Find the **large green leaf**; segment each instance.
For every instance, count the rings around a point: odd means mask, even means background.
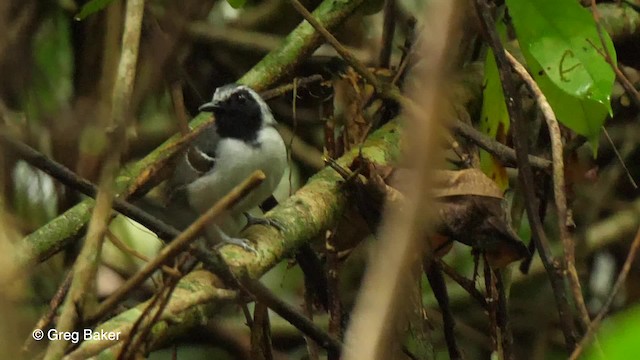
[[[615,75],[610,65],[605,61],[603,46],[591,13],[574,0],[506,0],[518,39],[530,71],[555,111],[559,121],[576,132],[587,137],[592,143],[596,141],[607,114],[611,112],[610,97]],[[603,31],[604,42],[614,61],[616,60],[614,47],[609,36]]]

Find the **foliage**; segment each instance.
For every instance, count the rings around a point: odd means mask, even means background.
[[[483,99],[479,128],[492,138],[504,143],[509,132],[510,126],[509,118],[496,62],[492,51],[488,50],[485,58],[484,67],[484,76]],[[502,190],[506,190],[508,186],[508,178],[505,167],[492,155],[485,150],[481,150],[480,153],[481,168],[489,177],[495,181]],[[504,41],[506,35],[506,28],[503,22],[498,22],[498,32]]]
[[[227,245],[219,251],[235,275],[258,279],[298,312],[302,303],[315,324],[339,339],[350,319],[376,239],[378,222],[368,222],[368,215],[382,216],[384,200],[403,201],[401,169],[393,168],[405,147],[402,121],[409,119],[399,109],[413,81],[424,79],[398,70],[420,68],[418,40],[423,22],[397,21],[406,14],[420,16],[421,1],[398,3],[389,67],[373,71],[384,86],[376,90],[355,71],[338,80],[347,61],[319,46],[325,41],[308,22],[303,22],[288,1],[204,0],[166,1],[146,1],[139,59],[131,102],[128,147],[114,188],[120,199],[138,196],[150,189],[154,200],[165,192],[160,184],[186,140],[180,140],[179,124],[201,129],[212,124],[210,114],[198,114],[198,106],[211,97],[214,88],[234,79],[259,91],[288,88],[268,101],[283,131],[292,133],[289,164],[295,176],[282,179],[286,189],[269,216],[285,228],[254,225],[241,234],[257,244],[258,255]],[[481,169],[500,187],[490,202],[463,189],[438,201],[439,234],[428,239],[446,273],[440,290],[421,272],[406,308],[409,319],[403,331],[405,351],[424,358],[447,357],[446,311],[456,319],[456,340],[468,360],[501,356],[497,307],[506,303],[499,296],[491,257],[508,260],[499,264],[508,306],[504,315],[513,330],[514,359],[547,349],[539,358],[566,358],[567,349],[557,335],[562,326],[537,249],[529,274],[521,274],[509,263],[527,256],[525,247],[537,229],[525,217],[521,183],[515,180],[519,162],[490,149],[476,151],[482,142],[457,128],[443,143],[459,145],[446,165],[456,173],[479,158]],[[0,53],[0,69],[6,69],[7,59],[22,63],[28,82],[10,97],[11,70],[0,84],[0,137],[5,131],[80,174],[96,182],[90,170],[101,170],[100,149],[108,147],[112,129],[96,122],[102,106],[108,105],[121,47],[121,29],[126,11],[103,11],[114,0],[87,0],[80,9],[64,1],[34,5],[37,11],[28,26],[6,16],[9,30],[26,32],[0,38],[0,51],[8,44],[25,47],[28,61],[12,48]],[[637,118],[627,119],[620,113],[638,116],[635,108],[616,109],[613,72],[604,59],[601,39],[591,14],[574,0],[508,0],[498,7],[497,30],[505,47],[527,68],[542,89],[562,124],[562,142],[574,141],[576,133],[587,138],[595,150],[607,114],[612,114],[619,132],[612,143],[623,145],[620,158],[634,159],[638,153]],[[5,224],[14,226],[19,250],[10,254],[22,270],[37,262],[47,266],[44,276],[23,272],[32,294],[17,302],[35,317],[25,322],[31,327],[47,309],[60,281],[51,275],[71,270],[95,201],[59,184],[48,175],[3,151],[0,157],[0,242]],[[207,343],[219,358],[230,358],[251,345],[250,322],[235,301],[246,294],[204,269],[182,274],[175,261],[167,261],[164,268],[120,302],[107,318],[90,323],[98,328],[147,331],[142,323],[135,325],[141,312],[175,275],[184,275],[163,312],[151,328],[142,351],[157,351],[150,356],[191,356],[192,348],[205,348],[192,333],[213,330],[215,340]],[[589,147],[565,148],[566,189],[576,227],[573,233],[586,303],[597,298],[592,282],[606,276],[613,279],[619,255],[606,272],[595,268],[591,255],[620,249],[639,215],[628,199],[638,194],[620,179],[623,173],[607,147],[593,163]],[[465,39],[474,49],[449,63],[479,70],[473,74],[453,69],[450,83],[465,95],[451,97],[456,119],[467,120],[493,144],[512,151],[510,121],[495,56],[470,20]],[[152,259],[163,245],[150,229],[120,214],[112,219],[100,257],[100,275],[94,283],[101,301]],[[313,16],[369,67],[379,63],[384,2],[380,0],[327,0],[317,3]],[[553,257],[559,260],[563,250],[556,231],[557,213],[552,194],[550,162],[548,136],[532,136],[536,200]],[[607,358],[624,359],[638,348],[640,309],[633,291],[628,291],[622,311],[604,324],[598,335]],[[269,329],[274,350],[290,358],[314,357],[301,325],[272,313]],[[118,348],[98,339],[67,348],[105,358],[117,357]],[[614,35],[601,34],[613,61],[633,64]],[[626,217],[593,241],[583,241],[593,229],[621,212]],[[534,123],[535,103],[523,109],[532,133],[546,135],[545,124]],[[500,235],[486,230],[511,230],[518,250],[513,258]],[[330,153],[339,167],[358,175],[342,176],[322,161]],[[337,309],[327,309],[314,295],[324,290]],[[304,268],[305,250],[317,257],[318,268]],[[639,278],[634,266],[626,286],[634,291]],[[335,275],[332,293],[317,279]],[[632,36],[637,33],[628,26],[610,26]],[[533,103],[523,87],[518,103]],[[629,162],[630,178],[639,173],[636,162]],[[230,334],[241,345],[218,341]],[[44,349],[46,341],[31,347],[33,354]],[[335,315],[343,316],[331,331],[331,321]],[[579,322],[572,307],[570,324]],[[598,352],[590,350],[588,359],[598,359]],[[452,272],[467,281],[456,284]],[[55,316],[49,326],[57,327],[60,316]],[[639,15],[626,7],[625,17]],[[569,307],[574,305],[572,295],[567,291]],[[0,295],[1,312],[7,295]],[[256,39],[272,39],[267,46]],[[193,344],[181,344],[183,339],[195,340]],[[37,287],[46,283],[46,295]],[[457,189],[446,183],[445,191]],[[289,85],[298,85],[292,95]]]
[[[574,0],[506,0],[508,10],[530,72],[544,93],[554,110],[559,121],[579,134],[588,137],[596,150],[598,137],[607,114],[611,113],[610,98],[615,75],[606,60],[602,42],[615,63],[616,57],[612,41],[607,33],[602,32],[602,40],[591,14]]]
[[[227,0],[227,3],[232,7],[235,9],[237,9],[241,8],[245,5],[246,1],[247,0]]]
[[[598,332],[598,339],[607,360],[622,360],[629,359],[631,354],[637,354],[640,348],[638,341],[640,338],[640,306],[635,306],[616,315],[607,321]],[[592,344],[586,357],[587,360],[594,360],[601,359],[600,353],[596,346]]]
[[[82,6],[80,12],[73,18],[78,21],[83,20],[89,16],[105,8],[115,0],[90,0]]]

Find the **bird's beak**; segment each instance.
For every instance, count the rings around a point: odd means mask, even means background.
[[[219,108],[219,104],[216,102],[212,101],[204,104],[199,107],[198,110],[201,112],[215,112],[215,110]]]

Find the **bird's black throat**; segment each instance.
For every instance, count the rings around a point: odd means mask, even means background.
[[[242,90],[232,95],[226,100],[220,103],[214,111],[216,119],[216,132],[223,138],[235,138],[246,142],[250,144],[255,144],[258,136],[258,132],[262,126],[261,111],[260,107],[246,91]]]

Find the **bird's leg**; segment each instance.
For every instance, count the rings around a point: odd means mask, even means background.
[[[228,235],[217,226],[213,226],[215,240],[213,245],[218,248],[226,244],[230,244],[241,247],[246,251],[251,252],[258,254],[257,250],[256,250],[248,239],[232,237]],[[211,243],[209,232],[206,232],[206,237]]]
[[[246,216],[247,224],[244,228],[254,225],[258,225],[271,226],[282,232],[284,231],[284,227],[281,223],[276,220],[262,217],[256,217],[252,215],[248,212],[244,212],[245,218]]]

